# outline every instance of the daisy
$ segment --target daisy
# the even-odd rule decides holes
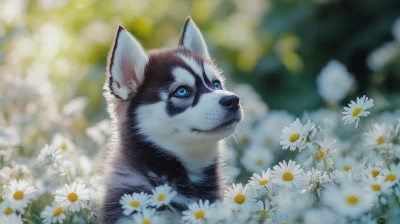
[[[212,208],[213,210],[213,205],[210,205],[209,201],[207,199],[204,203],[201,199],[198,203],[193,203],[188,206],[188,210],[182,212],[183,216],[181,220],[182,223],[206,223],[206,219],[210,216],[210,212]]]
[[[343,158],[340,158],[336,159],[336,164],[335,166],[338,170],[343,171],[346,173],[350,174],[359,170],[359,164],[357,164],[356,160],[351,157],[347,157]]]
[[[90,192],[88,188],[83,184],[79,184],[75,182],[69,185],[67,183],[62,189],[56,190],[55,195],[55,201],[59,203],[61,207],[66,208],[68,207],[70,211],[74,212],[76,211],[80,211],[80,207],[85,208],[87,204],[90,199]]]
[[[297,118],[289,127],[285,127],[282,131],[282,135],[280,137],[281,139],[280,144],[282,145],[282,149],[288,149],[288,147],[291,151],[295,151],[297,149],[300,151],[306,147],[307,137],[309,133],[314,127],[314,123],[310,122],[310,120],[303,126],[299,119]]]
[[[10,207],[10,202],[8,201],[2,201],[0,204],[0,216],[2,215],[6,215],[6,216],[8,215],[15,214],[16,211]],[[24,213],[23,211],[22,213]]]
[[[157,208],[158,208],[164,205],[168,205],[171,201],[177,194],[177,192],[171,189],[173,188],[168,185],[169,184],[166,184],[159,186],[154,189],[152,189],[152,193],[153,193],[150,197],[150,201],[151,205],[156,207]]]
[[[321,186],[331,181],[330,180],[329,175],[324,171],[318,170],[313,167],[312,170],[308,171],[307,174],[308,179],[308,183],[311,189],[313,189],[316,193],[320,194],[320,190]]]
[[[269,201],[267,200],[263,201],[259,200],[257,203],[258,207],[257,206],[256,210],[258,213],[260,219],[263,219],[271,213],[272,211],[271,205]]]
[[[236,210],[250,208],[255,201],[255,192],[253,188],[248,184],[247,184],[243,187],[242,183],[236,184],[234,183],[233,185],[226,190],[224,196],[225,196],[224,203],[225,203],[233,209]]]
[[[0,224],[23,224],[23,222],[20,216],[18,216],[15,214],[10,214],[12,215],[8,215],[6,216],[0,215]]]
[[[75,147],[71,140],[70,140],[61,134],[59,133],[58,133],[54,135],[51,146],[55,148],[55,149],[59,149],[63,152],[71,152]]]
[[[38,162],[39,165],[43,167],[51,166],[54,165],[58,164],[61,158],[61,154],[62,152],[61,150],[51,146],[45,145],[45,146],[40,152],[37,158]]]
[[[267,171],[262,171],[261,175],[254,173],[249,182],[255,189],[269,188],[272,187],[271,175],[271,171],[269,167]]]
[[[132,212],[136,211],[140,211],[142,208],[146,208],[146,207],[150,202],[150,195],[147,194],[143,192],[140,193],[126,194],[124,194],[121,198],[120,203],[122,206],[124,215],[129,216]]]
[[[156,209],[150,208],[145,208],[140,212],[138,213],[133,215],[133,217],[132,217],[135,222],[133,223],[144,224],[150,224],[156,219],[155,212],[156,214]]]
[[[356,127],[357,129],[358,125],[359,120],[360,121],[361,117],[366,117],[371,113],[367,110],[374,106],[374,100],[369,98],[364,95],[362,98],[357,97],[357,102],[351,101],[351,103],[347,105],[350,107],[344,107],[345,112],[341,112],[345,116],[341,119],[345,121],[344,123],[345,125],[350,124],[354,122],[356,122],[355,128]]]
[[[374,165],[376,166],[368,166],[365,170],[364,168],[363,173],[365,177],[367,176],[373,178],[377,178],[382,177],[382,173],[383,169],[378,166]]]
[[[366,176],[362,178],[362,182],[364,185],[366,190],[369,190],[377,194],[378,195],[383,194],[387,194],[391,192],[391,186],[393,185],[392,182],[386,181],[385,182],[383,178],[373,178],[372,175],[366,175]]]
[[[60,206],[55,202],[54,202],[49,206],[48,204],[40,214],[40,217],[44,219],[43,222],[45,224],[59,223],[63,223],[63,222],[66,217],[66,216],[63,212],[63,208]]]
[[[260,172],[263,170],[267,169],[271,164],[274,159],[274,157],[272,153],[268,150],[266,150],[262,148],[258,148],[254,147],[255,148],[250,148],[245,151],[244,150],[244,154],[241,158],[241,162],[247,171],[251,172]]]
[[[332,170],[334,162],[332,159],[335,154],[336,154],[337,150],[336,148],[333,148],[333,146],[336,142],[336,140],[331,141],[325,140],[323,141],[325,142],[317,142],[317,143],[319,146],[318,150],[314,153],[314,160],[317,164],[317,166],[321,168],[324,167],[325,167]]]
[[[296,166],[296,162],[291,160],[290,159],[288,163],[287,164],[285,160],[283,162],[279,162],[279,165],[274,166],[272,172],[271,170],[272,178],[272,182],[279,185],[284,185],[289,187],[293,186],[300,187],[305,183],[305,179],[303,170],[298,163]]]
[[[340,187],[335,186],[331,186],[327,187],[323,195],[323,200],[326,204],[330,206],[339,213],[351,217],[356,217],[360,215],[365,212],[369,211],[373,205],[375,197],[371,191],[365,190],[353,182],[343,182]]]
[[[383,172],[383,177],[385,182],[392,182],[393,184],[398,182],[400,177],[400,164],[396,165],[395,164],[391,164],[390,167],[390,169],[384,169]]]
[[[365,141],[366,145],[367,145],[374,148],[375,147],[381,147],[390,144],[391,140],[391,134],[394,128],[390,125],[382,124],[381,126],[377,124],[375,124],[373,130],[369,132],[365,133]]]
[[[30,200],[34,198],[36,193],[36,189],[32,186],[30,186],[26,180],[18,180],[14,179],[10,181],[9,185],[6,185],[4,191],[3,195],[3,199],[9,201],[9,207],[14,210],[18,211],[22,213],[26,207],[27,207]]]

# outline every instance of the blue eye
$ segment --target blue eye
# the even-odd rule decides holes
[[[190,93],[188,89],[184,87],[180,87],[176,89],[174,93],[175,96],[180,97],[184,97],[189,95]]]
[[[214,86],[218,89],[222,89],[222,87],[220,81],[217,80],[213,82]]]

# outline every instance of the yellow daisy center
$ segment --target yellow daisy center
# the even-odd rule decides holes
[[[289,223],[285,221],[280,224],[287,224]]]
[[[385,142],[385,138],[381,136],[380,137],[376,139],[377,146],[378,145],[380,145],[384,143]]]
[[[381,190],[381,186],[378,184],[374,184],[371,186],[372,190],[376,191],[380,191]]]
[[[149,219],[145,219],[144,221],[143,219],[143,224],[151,224],[151,221]]]
[[[196,212],[195,213],[195,217],[196,219],[200,219],[204,218],[204,212],[200,210]]]
[[[57,217],[58,216],[61,214],[62,210],[62,209],[63,208],[59,207],[55,209],[53,213],[53,216]]]
[[[22,191],[16,191],[13,196],[15,200],[20,200],[24,198],[24,192]]]
[[[74,202],[78,200],[78,195],[74,192],[70,193],[69,193],[67,197],[70,202]]]
[[[282,176],[283,180],[288,181],[292,181],[293,179],[293,175],[289,172],[285,172]]]
[[[358,203],[359,201],[359,200],[356,196],[352,195],[350,195],[347,197],[347,201],[348,203],[353,205]]]
[[[246,137],[244,137],[241,141],[242,145],[248,145],[249,141],[250,140]]]
[[[261,159],[260,159],[256,161],[257,165],[261,165],[259,166],[263,165],[264,161]]]
[[[362,109],[358,107],[359,108],[355,108],[352,113],[352,116],[355,117],[361,113]]]
[[[260,213],[260,216],[266,216],[268,213],[268,211],[264,209],[261,209],[259,213]]]
[[[64,143],[62,143],[60,147],[63,152],[64,150],[64,153],[67,149],[67,145]]]
[[[395,176],[397,175],[392,174],[388,174],[385,179],[386,183],[387,181],[391,181],[391,182],[395,181],[397,177]]]
[[[238,204],[243,204],[244,203],[246,199],[244,195],[242,194],[237,194],[234,199],[234,201]]]
[[[342,169],[347,172],[351,170],[351,167],[347,166],[346,166]]]
[[[316,152],[315,153],[315,159],[318,160],[322,159],[325,155],[325,153],[322,149]]]
[[[131,204],[131,206],[136,208],[140,206],[140,202],[138,201],[132,201]]]
[[[294,142],[298,140],[299,138],[299,134],[293,134],[289,137],[289,141],[293,143]]]
[[[259,185],[266,185],[268,182],[268,180],[264,179],[259,181]]]
[[[160,194],[159,196],[158,194],[157,200],[159,201],[163,201],[165,199],[166,195],[167,194]]]
[[[7,215],[11,214],[13,211],[9,206],[5,211],[4,213]]]
[[[375,170],[377,169],[373,170],[372,169],[371,173],[374,178],[380,174],[380,170]]]

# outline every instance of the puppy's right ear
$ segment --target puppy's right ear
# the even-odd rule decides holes
[[[127,100],[131,94],[136,93],[138,88],[144,80],[144,76],[145,68],[148,62],[148,57],[139,42],[125,29],[121,26],[119,26],[116,36],[114,44],[109,54],[108,59],[107,71],[109,91],[115,96],[123,100]]]

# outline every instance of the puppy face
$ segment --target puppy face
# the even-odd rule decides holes
[[[162,50],[145,53],[139,43],[124,29],[120,26],[110,57],[108,71],[108,81],[106,88],[113,100],[109,102],[117,114],[118,108],[122,108],[123,112],[115,116],[119,120],[129,122],[129,118],[134,118],[136,127],[132,131],[138,132],[148,140],[171,152],[184,160],[212,155],[213,146],[220,140],[229,136],[235,131],[237,125],[242,119],[242,113],[239,97],[225,89],[224,80],[219,69],[212,63],[202,36],[190,17],[186,22],[180,41],[180,48],[173,50]]]

